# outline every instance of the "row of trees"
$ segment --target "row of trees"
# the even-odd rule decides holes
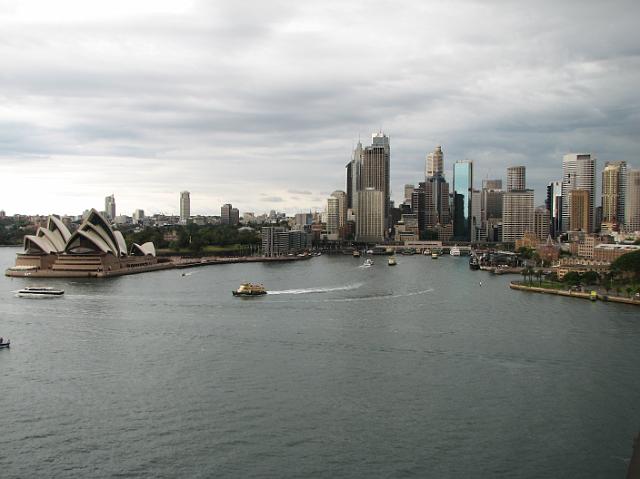
[[[26,220],[18,219],[11,217],[6,217],[4,218],[0,218],[0,245],[17,245],[21,244],[25,235],[34,234],[36,230],[34,226],[29,224]]]

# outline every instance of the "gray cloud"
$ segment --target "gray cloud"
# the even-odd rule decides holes
[[[640,34],[635,25],[640,9],[636,2],[537,2],[533,5],[498,1],[410,2],[292,2],[150,2],[132,6],[123,1],[93,2],[91,8],[64,1],[49,3],[24,0],[4,9],[0,22],[0,173],[0,207],[10,212],[77,212],[89,206],[101,207],[105,195],[115,192],[119,209],[177,212],[179,190],[191,190],[193,213],[218,213],[220,204],[230,201],[244,211],[268,210],[267,198],[277,198],[280,207],[292,213],[324,202],[310,192],[345,189],[344,167],[360,134],[364,144],[379,127],[391,136],[393,194],[400,199],[403,184],[422,181],[425,153],[441,143],[448,171],[455,159],[474,159],[477,178],[502,177],[507,166],[516,163],[528,166],[527,177],[541,201],[544,183],[560,176],[561,155],[569,151],[592,151],[602,161],[624,159],[639,167],[640,101],[636,93],[640,78]],[[27,196],[23,184],[32,185]]]

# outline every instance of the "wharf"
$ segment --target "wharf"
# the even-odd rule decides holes
[[[175,268],[187,268],[211,265],[246,263],[265,263],[286,262],[306,260],[310,259],[312,255],[308,255],[304,256],[289,256],[267,257],[244,256],[242,257],[221,257],[199,258],[171,258]]]
[[[516,282],[510,282],[509,288],[517,290],[546,294],[550,294],[569,297],[591,300],[592,298],[590,292],[587,293],[578,291],[563,290],[524,285]],[[614,302],[640,306],[640,300],[625,297],[597,294],[596,296],[597,300],[608,302]]]

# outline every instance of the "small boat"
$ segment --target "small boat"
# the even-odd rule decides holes
[[[352,254],[354,258],[355,257],[360,257],[360,252],[358,250],[354,250]]]
[[[10,340],[7,339],[7,340],[0,341],[0,349],[7,348],[11,347],[10,346]]]
[[[50,287],[27,287],[17,291],[17,296],[22,297],[53,297],[60,296],[64,294],[64,290],[54,288]]]
[[[431,254],[431,258],[434,259],[438,259],[439,255],[437,252],[432,252]]]
[[[392,256],[388,258],[388,264],[389,266],[393,266],[397,265],[397,262],[395,256]]]
[[[365,260],[362,266],[365,267],[371,267],[374,263],[373,259],[372,259],[369,258]]]
[[[456,245],[450,249],[450,255],[453,256],[460,256],[461,254],[459,247]]]
[[[478,259],[476,256],[472,256],[470,259],[469,264],[470,269],[473,270],[479,270],[480,268],[480,264]]]
[[[238,289],[232,292],[233,296],[258,296],[267,294],[266,290],[261,284],[249,283],[242,283]]]

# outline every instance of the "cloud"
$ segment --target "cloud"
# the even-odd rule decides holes
[[[391,2],[248,2],[144,2],[134,7],[123,1],[93,2],[90,8],[71,0],[54,2],[23,0],[4,7],[0,22],[0,174],[0,207],[10,213],[54,211],[71,213],[102,204],[105,195],[115,193],[119,210],[178,212],[179,190],[191,190],[193,214],[218,213],[220,204],[231,202],[243,211],[265,211],[267,197],[279,198],[278,205],[289,213],[323,203],[311,193],[345,189],[345,168],[359,135],[366,145],[372,132],[381,128],[391,136],[393,198],[401,198],[404,184],[422,181],[425,154],[439,144],[443,146],[447,172],[458,158],[475,160],[475,178],[502,177],[513,162],[528,166],[527,177],[541,201],[546,182],[560,177],[562,154],[571,151],[591,151],[603,161],[625,159],[638,168],[640,105],[636,90],[640,80],[640,32],[635,25],[640,5],[630,0],[610,3],[541,1],[531,5],[467,0],[450,2],[403,2],[401,8]]]

